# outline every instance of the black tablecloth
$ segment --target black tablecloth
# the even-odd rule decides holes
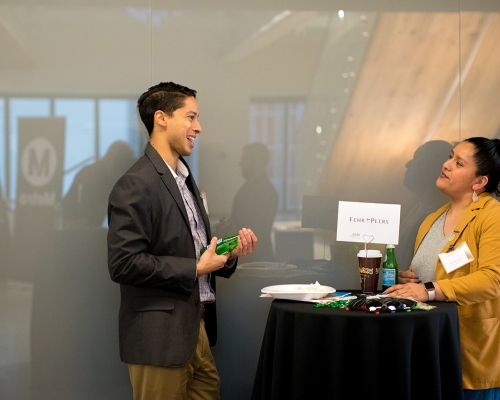
[[[344,309],[316,308],[310,303],[274,299],[268,318],[253,390],[252,399],[294,399],[299,400],[323,398],[331,399],[438,400],[459,400],[463,399],[457,306],[453,303],[435,303],[437,308],[429,311],[417,310],[392,314],[374,314],[364,311],[348,311]]]

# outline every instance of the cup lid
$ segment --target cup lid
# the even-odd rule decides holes
[[[382,257],[382,253],[378,250],[360,250],[357,255],[358,257],[367,258],[377,258]]]

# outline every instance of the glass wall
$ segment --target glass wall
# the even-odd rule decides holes
[[[249,398],[271,300],[259,297],[261,288],[280,283],[320,283],[340,289],[359,288],[356,254],[359,244],[336,241],[336,220],[339,201],[401,204],[400,238],[396,251],[401,268],[409,266],[416,230],[425,216],[446,201],[433,184],[454,143],[471,136],[500,137],[500,6],[496,0],[396,1],[312,1],[307,3],[254,1],[249,3],[140,0],[73,1],[69,4],[53,0],[0,2],[0,399],[125,399],[131,396],[126,366],[120,362],[118,350],[119,286],[110,280],[107,268],[106,228],[107,196],[117,178],[142,154],[148,138],[134,107],[140,94],[159,81],[173,81],[197,90],[202,130],[189,161],[201,191],[205,191],[215,234],[223,234],[226,226],[253,228],[259,237],[259,248],[253,255],[239,260],[239,267],[230,279],[219,279],[217,295],[219,339],[213,351],[222,381],[222,399]]]

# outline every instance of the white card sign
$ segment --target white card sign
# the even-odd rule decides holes
[[[371,243],[386,244],[392,244],[397,245],[399,242],[399,233],[401,205],[395,204],[364,203],[358,202],[348,202],[340,201],[338,209],[337,234],[336,241],[359,242],[364,243],[366,235],[373,236]]]

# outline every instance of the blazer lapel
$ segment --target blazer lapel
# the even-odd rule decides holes
[[[187,213],[182,196],[175,180],[170,170],[164,161],[158,153],[152,146],[149,142],[146,147],[145,154],[150,160],[160,176],[161,179],[175,201],[188,227],[190,227],[189,219]]]
[[[485,204],[491,199],[491,195],[487,193],[482,193],[479,197],[479,201],[471,203],[470,207],[466,210],[464,212],[462,216],[454,230],[452,237],[450,240],[450,245],[448,251],[453,250],[458,240],[461,236],[466,227],[470,224],[470,222],[476,218],[477,213],[480,209],[484,208]]]
[[[186,182],[188,186],[192,191],[196,202],[200,211],[205,227],[205,228],[209,242],[211,237],[210,224],[209,219],[202,200],[201,195],[188,165],[184,160],[183,157],[180,157],[180,160],[185,164],[189,171],[189,175]]]

